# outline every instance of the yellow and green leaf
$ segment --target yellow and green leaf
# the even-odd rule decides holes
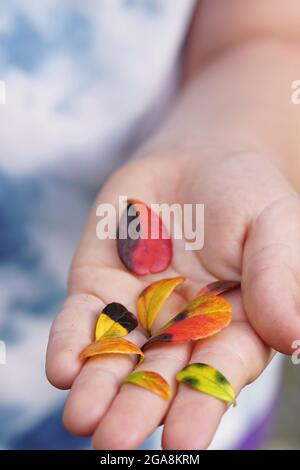
[[[231,404],[236,405],[236,399],[234,391],[230,383],[222,373],[210,365],[202,363],[194,363],[187,366],[177,374],[176,379],[178,382],[183,383],[201,392],[214,397]]]
[[[157,373],[150,371],[138,371],[132,373],[125,379],[124,383],[130,383],[146,389],[160,396],[165,400],[170,400],[172,392],[169,385],[163,377]]]
[[[134,330],[137,326],[137,320],[135,316],[130,312],[120,303],[113,302],[109,304],[104,308],[99,317],[96,325],[95,336],[96,341],[101,339],[110,338],[116,338],[126,336],[130,331]]]
[[[79,358],[82,360],[95,356],[106,354],[129,354],[138,355],[143,358],[144,355],[140,348],[133,343],[123,338],[106,338],[99,341],[95,341],[89,345],[80,353]]]
[[[137,309],[140,322],[144,329],[150,331],[164,303],[174,290],[179,284],[185,281],[185,277],[174,277],[176,278],[165,279],[157,281],[151,284],[145,289],[141,293],[138,298],[137,303]]]

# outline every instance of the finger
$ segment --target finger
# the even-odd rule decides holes
[[[91,358],[85,363],[73,384],[65,405],[63,420],[66,428],[71,432],[78,435],[89,435],[93,433],[99,421],[102,417],[111,403],[124,379],[133,369],[136,364],[136,359],[130,356],[113,354],[106,354],[105,356]],[[140,331],[136,330],[129,334],[126,339],[140,346],[145,342],[145,337]]]
[[[50,332],[46,358],[46,372],[48,380],[57,388],[68,389],[81,369],[82,363],[79,359],[79,352],[93,340],[92,332],[94,331],[96,320],[104,304],[101,300],[96,297],[89,294],[77,294],[69,297],[64,304],[59,314],[53,324]]]
[[[164,400],[150,391],[140,388],[132,384],[124,384],[116,397],[107,413],[98,425],[93,438],[93,444],[96,449],[135,449],[159,426],[172,402]],[[185,366],[189,359],[192,347],[191,343],[179,344],[157,345],[145,351],[145,360],[136,370],[157,372],[169,383],[174,397],[177,387],[175,379],[177,373]],[[156,322],[157,329],[186,303],[186,302],[178,292],[168,299]]]
[[[101,421],[97,428],[93,438],[93,445],[96,449],[123,450],[134,449],[138,447],[148,436],[152,434],[162,421],[169,407],[171,402],[163,399],[157,395],[149,391],[129,383],[123,385],[119,393],[116,397],[107,413]],[[135,370],[148,370],[159,373],[168,382],[171,387],[174,396],[176,387],[175,377],[177,372],[188,362],[191,350],[190,344],[178,344],[176,345],[167,345],[157,346],[149,350],[145,355],[145,361]]]
[[[76,280],[71,284],[74,291],[66,301],[52,326],[50,333],[46,361],[46,372],[49,380],[55,387],[66,389],[70,387],[78,374],[83,364],[78,357],[81,350],[93,341],[96,321],[105,304],[113,301],[120,302],[128,307],[134,307],[132,300],[137,296],[141,289],[143,284],[128,273],[111,271],[94,267],[84,267],[76,272]],[[85,288],[85,283],[89,284],[89,292]]]
[[[247,322],[236,321],[216,336],[197,343],[192,354],[191,363],[199,362],[211,365],[220,371],[230,381],[236,394],[248,383],[254,380],[266,366],[271,357],[271,351],[258,337]],[[226,404],[220,400],[195,390],[183,384],[180,384],[175,400],[166,418],[163,436],[163,449],[194,450],[206,449],[209,445],[227,408]]]
[[[92,434],[113,400],[126,376],[132,371],[135,364],[129,357],[114,355],[107,355],[89,360],[88,360],[74,382],[66,403],[64,414],[64,422],[66,427],[73,433],[83,435]],[[182,305],[184,301],[179,294],[173,294],[172,298],[168,299],[160,316],[160,322],[158,326],[177,311]],[[126,338],[141,346],[146,340],[146,336],[137,329],[129,334]],[[118,421],[120,427],[125,433],[129,437],[127,421],[128,414],[122,411],[118,416]],[[137,406],[137,402],[135,393],[139,394],[140,390],[136,391],[137,387],[133,387],[134,392],[132,397],[128,397],[133,402],[124,400],[125,409],[129,410],[131,406]],[[172,370],[172,365],[177,359],[177,348],[173,356],[171,351],[167,349],[161,356],[168,356],[171,370]],[[118,436],[114,427],[115,418],[112,421],[112,441],[108,438],[105,445],[110,446]],[[110,420],[104,417],[101,429],[107,428],[107,436],[110,435]],[[144,362],[140,367],[144,371],[146,367],[155,367],[155,363],[154,358],[148,366],[148,353]],[[162,360],[163,372],[168,362],[156,356],[158,362]],[[135,310],[134,305],[128,301],[127,306],[128,304],[134,313]],[[129,293],[130,297],[136,298],[138,294]],[[115,400],[111,408],[115,410]],[[144,391],[147,396],[150,392]],[[177,370],[173,374],[173,380]],[[124,385],[123,389],[129,388]],[[184,352],[180,353],[185,357]],[[142,434],[141,440],[143,440],[143,431]],[[132,385],[128,387],[132,390]],[[140,402],[144,406],[145,402]]]
[[[245,245],[243,265],[242,286],[245,307],[251,323],[263,340],[280,352],[292,354],[292,342],[300,337],[300,252],[299,248],[300,230],[300,205],[298,196],[291,196],[282,199],[266,208],[251,226]]]

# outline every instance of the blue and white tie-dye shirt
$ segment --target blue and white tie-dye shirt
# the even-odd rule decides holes
[[[0,365],[0,447],[5,448],[72,448],[89,446],[89,440],[72,436],[63,429],[61,416],[65,393],[54,389],[47,383],[44,372],[45,349],[50,325],[64,297],[68,266],[92,201],[103,182],[130,154],[155,123],[162,103],[167,101],[181,48],[196,0],[0,0],[0,80],[5,83],[5,104],[0,104],[0,338],[8,349],[6,365]],[[245,430],[254,412],[248,405],[242,413],[236,413],[233,423],[230,413],[215,445],[232,446],[236,433]],[[273,392],[271,387],[264,395],[268,401]]]

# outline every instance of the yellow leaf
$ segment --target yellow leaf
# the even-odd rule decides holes
[[[107,338],[113,338],[126,336],[130,331],[134,330],[137,326],[137,321],[134,315],[126,309],[123,305],[119,303],[114,302],[109,304],[104,308],[99,317],[96,325],[95,336],[96,340]]]
[[[137,303],[137,309],[139,318],[142,325],[144,329],[150,331],[164,303],[174,290],[179,284],[185,281],[185,277],[174,277],[176,278],[165,279],[157,281],[151,284],[145,289],[141,293],[138,298]]]

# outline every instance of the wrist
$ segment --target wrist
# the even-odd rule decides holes
[[[297,156],[300,151],[300,141],[298,137],[300,126],[300,108],[293,104],[291,98],[293,92],[291,85],[297,76],[298,47],[293,43],[275,40],[259,40],[245,43],[227,51],[198,72],[194,79],[184,86],[179,95],[173,111],[168,117],[161,130],[147,146],[146,152],[166,154],[172,153],[194,155],[205,160],[222,155],[237,153],[252,152],[268,156],[299,189],[300,161]]]

